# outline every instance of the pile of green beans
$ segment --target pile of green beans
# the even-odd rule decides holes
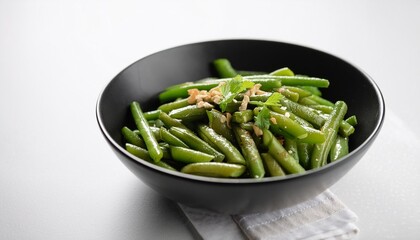
[[[130,128],[128,122],[121,131],[125,141],[125,148],[131,154],[164,168],[185,173],[211,177],[230,178],[259,178],[303,173],[308,170],[322,167],[343,157],[349,152],[349,136],[354,133],[357,120],[355,115],[346,118],[347,106],[345,102],[340,100],[333,102],[323,97],[321,89],[330,86],[327,79],[297,75],[287,67],[281,68],[270,73],[235,70],[228,59],[217,59],[212,62],[219,76],[170,86],[163,90],[159,95],[160,107],[144,113],[138,101],[134,101],[129,105],[134,124]],[[239,85],[245,81],[253,86],[258,83],[260,92],[251,94],[248,87],[238,90],[222,90],[220,100],[205,100],[205,104],[201,105],[191,97],[191,90],[201,91],[205,93],[222,88],[236,81]],[[222,108],[220,101],[226,100]],[[248,99],[244,109],[244,99]]]

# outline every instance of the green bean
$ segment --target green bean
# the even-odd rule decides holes
[[[217,145],[214,144],[203,132],[199,131],[197,131],[197,134],[199,137],[200,138],[210,145],[210,146],[219,152],[221,152]]]
[[[243,123],[239,124],[240,128],[244,129],[251,132],[252,130],[253,132],[253,129],[254,123],[250,122],[245,122],[247,123]]]
[[[284,88],[292,92],[296,92],[295,93],[299,94],[299,98],[304,98],[308,96],[311,96],[312,94],[313,93],[309,91],[304,89],[304,88],[297,86],[285,86],[281,87]]]
[[[161,149],[163,153],[162,161],[163,160],[168,160],[172,159],[170,152],[170,145],[168,143],[164,142],[159,142],[159,146]]]
[[[321,104],[322,105],[334,107],[334,103],[326,99],[316,95],[312,95],[307,97],[309,99],[310,99],[318,104]]]
[[[286,137],[284,141],[284,147],[289,154],[298,162],[300,162],[299,159],[298,151],[297,146],[297,140],[292,138],[288,138]]]
[[[264,75],[268,74],[266,72],[256,71],[239,70],[236,70],[237,74],[243,76],[247,76],[260,75]]]
[[[276,125],[285,132],[286,132],[292,136],[299,139],[303,139],[307,137],[309,135],[308,134],[305,128],[295,121],[287,116],[273,111],[270,111],[270,113],[271,117],[275,119],[275,123],[272,124]]]
[[[232,66],[229,60],[224,58],[220,58],[213,61],[213,64],[218,74],[221,78],[229,78],[234,77],[238,74],[234,68]]]
[[[278,162],[283,169],[289,173],[293,174],[294,173],[301,173],[305,172],[305,169],[288,153],[280,143],[273,135],[269,130],[265,129],[263,129],[263,143],[268,149],[269,154]]]
[[[344,120],[343,119],[340,123],[339,128],[339,134],[344,137],[348,137],[349,136],[355,132],[355,129],[351,124]]]
[[[225,157],[224,155],[216,150],[212,147],[206,142],[194,134],[192,131],[181,128],[175,127],[171,127],[169,130],[170,132],[186,144],[192,149],[204,152],[205,153],[215,156],[214,161],[219,162],[223,161]]]
[[[161,139],[159,129],[158,127],[152,126],[149,125],[149,127],[153,135],[157,142],[161,141]],[[141,134],[140,130],[136,129],[137,130],[132,131],[139,136],[141,136]]]
[[[317,102],[308,97],[303,97],[305,98],[300,98],[298,102],[298,103],[306,106],[310,106],[318,104]]]
[[[344,117],[347,111],[347,106],[345,102],[341,101],[337,101],[335,104],[334,109],[330,116],[320,130],[326,135],[326,140],[322,143],[314,145],[314,149],[312,153],[311,160],[311,164],[312,168],[318,168],[324,166],[327,162],[327,158],[331,148],[337,136],[338,131],[340,124]]]
[[[182,120],[183,121],[194,121],[199,120],[205,118],[207,109],[203,107],[199,107],[196,105],[190,105],[183,107],[170,111],[168,115],[173,118]]]
[[[198,132],[203,134],[212,144],[216,145],[218,150],[225,155],[225,158],[228,163],[242,164],[245,165],[246,163],[245,159],[239,151],[234,145],[221,135],[217,134],[213,129],[201,123],[198,127]]]
[[[356,126],[358,122],[357,121],[357,117],[355,115],[351,115],[353,116],[348,117],[345,121],[349,124],[353,126]]]
[[[232,121],[238,123],[245,123],[250,121],[253,120],[254,115],[252,110],[246,109],[248,110],[238,111],[234,112],[232,116]]]
[[[309,92],[314,95],[318,96],[322,96],[322,92],[320,91],[318,87],[312,86],[300,86],[298,87]]]
[[[255,101],[266,102],[268,98],[273,94],[271,93],[264,93],[266,94],[254,95],[250,96],[250,101]]]
[[[152,160],[149,154],[149,152],[145,149],[141,147],[134,145],[135,144],[126,143],[125,146],[126,150],[135,156],[147,161],[151,162]]]
[[[191,105],[188,100],[188,98],[184,98],[186,99],[178,100],[164,104],[160,105],[157,109],[166,113],[168,113],[173,110],[176,109],[188,106],[189,105]],[[158,116],[159,118],[159,115]]]
[[[214,156],[206,153],[188,148],[180,147],[176,146],[172,146],[170,147],[170,151],[172,158],[172,159],[186,163],[204,162],[208,162],[214,159]]]
[[[281,68],[270,73],[270,75],[277,76],[293,76],[295,75],[293,71],[287,67],[282,67],[284,68]]]
[[[336,139],[331,148],[330,153],[330,162],[333,162],[343,157],[349,153],[348,138],[349,137],[342,137],[338,135]]]
[[[162,140],[161,138],[160,131],[160,127],[156,127],[152,126],[150,128],[155,138],[158,142]]]
[[[129,128],[125,126],[126,127],[123,127],[121,131],[124,138],[128,143],[133,144],[140,147],[145,148],[146,146],[143,140],[134,132]]]
[[[245,172],[246,168],[245,166],[237,164],[224,163],[218,162],[206,162],[202,163],[192,163],[187,165],[181,169],[181,172],[191,174],[211,177],[230,178],[234,178],[239,177]]]
[[[145,119],[149,121],[151,120],[155,120],[158,119],[160,111],[161,110],[151,110],[153,111],[144,112],[143,114]]]
[[[247,131],[237,126],[234,126],[233,129],[238,143],[242,151],[241,151],[246,161],[249,173],[250,173],[251,177],[256,178],[260,178],[264,177],[265,173],[264,164],[263,166],[262,160],[256,145],[250,133]]]
[[[311,167],[311,161],[310,163],[312,148],[313,150],[313,144],[310,144],[301,142],[297,142],[297,151],[299,158],[299,164],[308,171]]]
[[[284,87],[279,88],[279,92],[287,98],[295,102],[298,102],[300,97],[298,93],[291,91],[283,86]]]
[[[242,102],[241,101],[237,101],[235,98],[233,101],[227,104],[225,111],[226,112],[232,113],[238,111],[240,106],[241,106]]]
[[[244,79],[251,80],[255,81],[255,79],[271,79],[275,80],[280,81],[282,85],[295,86],[311,86],[316,87],[327,88],[329,85],[329,80],[315,77],[297,76],[299,75],[291,76],[282,76],[260,75],[255,75],[257,76],[252,76],[244,77]]]
[[[244,80],[248,80],[255,83],[256,84],[261,84],[261,88],[259,89],[266,91],[270,91],[273,89],[279,88],[282,86],[282,82],[275,78],[275,76],[270,77],[254,78],[252,77],[258,77],[256,76],[250,76],[246,77],[243,77]]]
[[[261,157],[262,157],[265,169],[266,169],[270,176],[285,176],[286,174],[276,160],[268,153],[261,153]]]
[[[161,139],[170,145],[175,146],[183,147],[185,148],[189,148],[188,145],[187,145],[178,138],[169,132],[166,128],[162,127],[160,129],[160,135]]]
[[[209,120],[209,126],[217,133],[221,135],[227,139],[229,141],[234,144],[236,143],[235,137],[232,131],[228,125],[227,118],[220,112],[214,109],[210,110],[212,111],[207,111],[207,115]]]
[[[350,124],[343,119],[339,124],[339,126],[338,133],[344,137],[348,137],[349,136],[355,132],[355,128]],[[319,116],[323,118],[324,118],[325,121],[329,118],[330,114],[320,114]]]
[[[176,169],[162,159],[158,162],[154,162],[151,158],[147,150],[137,146],[130,144],[127,143],[126,146],[126,150],[135,156],[136,156],[142,159],[150,162],[158,166],[165,168],[169,170],[177,171]]]
[[[307,131],[307,135],[305,138],[299,139],[299,142],[307,143],[312,144],[320,143],[324,142],[326,138],[325,134],[321,131],[312,127],[304,126],[302,127]]]
[[[319,115],[317,111],[307,106],[302,105],[286,99],[281,99],[280,101],[283,106],[287,107],[287,110],[300,117],[309,122],[317,127],[321,127],[325,122],[325,118]]]
[[[325,105],[315,104],[311,105],[310,107],[316,110],[318,110],[326,114],[330,114],[332,112],[333,108],[333,107]]]
[[[159,128],[165,126],[163,122],[159,119],[156,119],[153,126]]]
[[[167,128],[173,127],[177,127],[189,130],[182,122],[181,124],[181,120],[177,119],[175,119],[171,117],[167,114],[165,112],[161,112],[159,115],[159,120],[161,120]]]
[[[154,164],[163,168],[174,171],[178,171],[176,169],[169,164],[164,161],[166,160],[162,160],[158,162],[154,162]]]
[[[162,151],[159,147],[155,137],[154,136],[149,126],[148,125],[147,120],[144,118],[142,110],[139,103],[135,101],[134,101],[130,104],[130,108],[136,125],[146,145],[148,151],[152,159],[156,162],[160,161],[163,155]]]
[[[271,124],[269,128],[270,131],[277,137],[281,138],[285,137],[292,138],[296,138],[290,134],[279,127],[279,125],[277,125]]]

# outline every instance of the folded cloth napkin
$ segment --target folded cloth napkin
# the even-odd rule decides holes
[[[317,239],[350,239],[357,235],[359,230],[355,224],[357,220],[357,215],[344,205],[337,196],[333,194],[330,190],[329,189],[312,199],[288,208],[282,209],[267,213],[261,213],[245,215],[231,215],[220,214],[205,210],[193,208],[179,204],[182,211],[189,220],[201,238],[206,240],[245,239],[259,239],[263,240],[286,239],[316,240]]]

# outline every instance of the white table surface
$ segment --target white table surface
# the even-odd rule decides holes
[[[360,239],[418,239],[420,222],[420,159],[416,159],[420,141],[419,108],[420,78],[420,1],[311,1],[307,0],[287,1],[220,1],[90,1],[74,0],[28,1],[0,1],[0,239],[193,239],[193,234],[173,203],[161,197],[135,177],[115,156],[103,138],[96,123],[95,106],[99,92],[118,72],[136,60],[156,51],[186,43],[223,38],[254,38],[292,42],[320,49],[337,55],[359,66],[372,76],[382,90],[386,100],[387,116],[383,130],[376,143],[360,162],[338,183],[331,188],[359,217]],[[395,141],[400,148],[392,148]]]

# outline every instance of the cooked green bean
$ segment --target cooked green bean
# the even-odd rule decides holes
[[[229,141],[221,135],[217,134],[214,130],[206,125],[202,124],[201,123],[198,127],[198,132],[203,134],[206,138],[209,141],[216,146],[219,151],[225,155],[225,158],[228,163],[243,164],[245,166],[246,162],[244,158],[238,149]]]
[[[266,169],[270,176],[285,176],[286,174],[276,160],[268,153],[261,153],[261,157],[262,157],[265,169]]]
[[[153,135],[157,142],[158,142],[161,140],[160,131],[159,133],[159,128],[154,126],[149,125],[149,127]],[[136,129],[137,130],[133,130],[134,133],[141,137],[141,133],[140,130]]]
[[[152,159],[156,162],[160,161],[163,155],[162,151],[159,147],[155,137],[152,132],[148,124],[146,119],[145,119],[141,108],[139,103],[135,101],[133,101],[130,105],[131,112],[134,119],[136,125],[146,145],[148,151]]]
[[[207,109],[203,107],[199,107],[196,105],[189,105],[187,106],[171,110],[168,115],[173,118],[182,120],[183,121],[193,121],[200,120],[206,117],[206,111]]]
[[[312,95],[312,92],[311,92],[307,90],[302,87],[296,86],[285,86],[281,87],[284,88],[292,92],[294,92],[298,94],[299,96],[299,98],[304,98]]]
[[[151,158],[147,150],[145,149],[132,144],[127,143],[126,146],[126,150],[135,156],[136,156],[142,159],[150,162],[158,166],[171,170],[178,171],[170,165],[171,164],[166,163],[163,159],[158,162],[154,162]]]
[[[301,173],[305,172],[305,169],[294,159],[292,155],[290,155],[280,143],[273,135],[269,130],[265,129],[263,129],[263,143],[268,149],[269,154],[278,162],[283,169],[289,173],[293,174],[294,173]]]
[[[334,107],[334,103],[326,99],[316,95],[312,95],[307,97],[309,99],[310,99],[316,103],[319,104],[323,105],[328,106]]]
[[[186,173],[197,175],[212,177],[229,178],[234,178],[239,177],[245,172],[246,168],[244,165],[226,163],[216,162],[206,162],[202,163],[192,163],[187,165],[181,169],[181,172]]]
[[[305,128],[301,125],[295,121],[285,115],[272,111],[271,112],[270,111],[271,117],[275,119],[275,123],[272,124],[276,125],[285,132],[286,132],[292,136],[298,138],[298,139],[302,139],[307,138],[308,134]]]
[[[160,112],[160,110],[151,110],[153,111],[144,112],[143,114],[146,120],[151,121],[149,120],[154,120],[158,119]]]
[[[128,143],[133,144],[140,147],[145,148],[146,146],[143,140],[133,131],[129,128],[125,126],[126,127],[123,127],[121,131],[124,138]]]
[[[236,69],[237,74],[243,76],[249,76],[260,75],[264,75],[268,74],[267,72],[255,71],[238,70],[237,71]]]
[[[308,171],[311,167],[311,162],[310,162],[312,150],[313,148],[313,144],[305,143],[301,142],[297,142],[297,150],[299,158],[299,164]]]
[[[277,90],[283,95],[289,99],[290,100],[295,101],[293,102],[298,102],[300,97],[298,93],[291,91],[289,89],[282,87]]]
[[[186,144],[191,148],[195,150],[201,151],[208,154],[215,156],[214,161],[219,162],[223,161],[225,157],[224,155],[216,150],[203,140],[190,131],[182,128],[175,127],[171,127],[169,130],[170,132]]]
[[[284,140],[284,147],[289,154],[298,162],[300,162],[298,153],[297,144],[297,140],[292,138],[287,138],[287,136]]]
[[[333,162],[341,158],[349,153],[348,138],[349,137],[343,137],[338,135],[336,139],[331,148],[330,153],[330,162]]]
[[[236,123],[245,123],[250,121],[253,120],[254,114],[253,115],[253,110],[247,109],[248,110],[238,111],[233,113],[232,117],[232,121]]]
[[[339,127],[347,111],[347,106],[345,102],[341,101],[337,101],[335,104],[334,109],[330,116],[320,130],[326,135],[326,140],[322,143],[314,145],[314,149],[312,153],[311,160],[311,164],[312,168],[318,168],[325,165],[327,162],[327,158],[331,148],[336,139]]]
[[[295,75],[293,71],[287,67],[282,67],[284,68],[281,68],[270,73],[270,75],[277,76],[293,76]]]
[[[227,119],[225,115],[224,115],[219,111],[212,109],[211,111],[207,111],[207,115],[209,120],[209,126],[217,133],[221,135],[234,144],[236,143],[235,137],[232,131],[228,125]]]
[[[178,138],[169,132],[166,128],[162,127],[160,129],[160,136],[162,140],[172,146],[177,146],[187,148],[189,148],[189,146],[187,145]]]
[[[253,139],[249,132],[237,126],[232,127],[239,145],[242,151],[241,151],[246,161],[250,175],[254,178],[262,178],[265,174],[265,170],[259,152]]]
[[[298,102],[300,104],[308,106],[317,105],[318,103],[309,97],[303,97],[305,98],[300,98]]]
[[[351,125],[354,126],[356,126],[358,122],[357,121],[357,117],[355,115],[351,115],[353,116],[348,117],[345,121]]]
[[[125,146],[126,150],[132,154],[144,160],[148,161],[152,161],[151,156],[150,158],[149,152],[145,149],[141,147],[134,145],[135,144],[126,143]]]
[[[333,108],[333,107],[325,105],[318,104],[314,104],[310,106],[312,108],[316,110],[318,110],[326,114],[330,114],[332,112]]]
[[[309,92],[314,95],[318,96],[322,96],[322,92],[320,91],[318,87],[312,86],[300,86],[298,87]]]
[[[213,61],[213,63],[217,72],[218,72],[219,77],[223,78],[227,78],[234,77],[238,74],[234,68],[232,66],[229,60],[224,58],[220,58]]]
[[[260,75],[255,75],[257,76],[252,76],[246,77],[247,79],[255,81],[257,79],[274,79],[281,82],[283,84],[281,85],[296,86],[311,86],[316,87],[327,88],[329,85],[329,81],[326,79],[319,78],[315,77],[299,76],[295,75],[296,76],[280,76]]]
[[[188,148],[181,147],[175,146],[170,146],[170,151],[172,159],[186,163],[204,162],[208,162],[214,159],[214,156],[206,153]]]
[[[164,124],[166,128],[175,127],[184,128],[182,129],[186,129],[190,130],[178,119],[175,119],[171,117],[167,114],[165,112],[161,112],[159,115],[159,120],[161,120]]]
[[[173,110],[176,109],[188,106],[188,105],[192,105],[189,102],[188,98],[183,99],[179,100],[178,100],[164,104],[160,105],[157,109],[166,113],[168,113]],[[159,115],[158,116],[159,118]]]

